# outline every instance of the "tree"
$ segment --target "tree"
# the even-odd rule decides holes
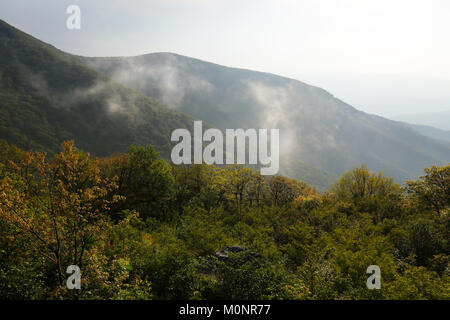
[[[114,208],[115,213],[126,209],[135,210],[139,212],[142,217],[155,217],[163,219],[171,207],[171,197],[173,190],[175,181],[171,171],[170,165],[160,158],[158,152],[156,152],[152,146],[142,147],[137,147],[131,146],[126,154],[119,155],[102,162],[102,167],[106,175],[111,179],[117,179],[117,183],[118,187],[116,193],[124,196],[125,200],[118,206]]]
[[[393,194],[399,194],[401,191],[400,186],[394,183],[393,179],[385,177],[382,173],[374,174],[369,171],[365,165],[354,169],[346,173],[332,186],[331,191],[340,199],[352,199],[356,200],[364,198],[379,196],[387,196]]]
[[[100,174],[100,169],[97,161],[75,149],[73,142],[67,142],[62,145],[63,151],[50,162],[45,162],[45,155],[40,153],[27,153],[25,160],[20,165],[13,164],[16,170],[16,175],[5,177],[0,183],[0,218],[8,223],[28,237],[28,242],[49,265],[56,271],[58,285],[63,285],[66,267],[70,265],[76,265],[82,268],[85,261],[85,254],[100,238],[104,229],[108,227],[108,212],[111,204],[121,200],[121,196],[115,196],[111,199],[107,199],[106,195],[117,189],[116,181],[103,178]]]
[[[259,199],[261,195],[262,187],[262,181],[259,173],[249,168],[245,168],[239,165],[232,165],[234,166],[229,166],[224,169],[217,172],[215,187],[219,195],[226,201],[230,202],[234,201],[240,214],[241,209],[244,202]],[[253,186],[255,189],[252,190]]]
[[[284,205],[289,203],[299,196],[304,195],[315,194],[315,190],[310,186],[304,182],[291,179],[281,176],[274,176],[269,180],[269,184],[270,190],[274,203],[279,206]]]
[[[219,202],[219,196],[214,189],[214,181],[217,174],[217,168],[211,165],[199,164],[189,165],[173,166],[172,171],[175,178],[175,190],[173,197],[179,212],[183,211],[184,206],[189,205],[198,205],[207,210],[208,211]]]
[[[420,177],[420,180],[416,181],[407,181],[408,192],[418,199],[419,202],[426,207],[434,209],[439,214],[447,212],[450,206],[450,164],[440,167],[434,166],[424,169],[426,175]]]

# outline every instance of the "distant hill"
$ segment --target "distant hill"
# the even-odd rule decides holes
[[[130,144],[152,144],[167,159],[171,148],[170,135],[175,128],[190,128],[195,117],[220,128],[280,128],[281,158],[280,173],[306,181],[322,190],[329,186],[340,174],[365,162],[371,170],[380,171],[401,181],[419,176],[428,165],[448,163],[450,156],[450,147],[444,143],[421,135],[405,124],[361,112],[334,97],[324,90],[298,81],[266,73],[230,68],[170,53],[159,53],[127,58],[90,58],[71,55],[42,42],[0,21],[0,137],[22,148],[56,152],[62,140],[75,139],[79,147],[98,156],[124,151]]]
[[[405,114],[392,117],[393,120],[401,121],[412,124],[422,125],[429,126],[444,130],[450,130],[450,110],[445,111],[429,113],[415,114]]]
[[[156,53],[133,57],[95,58],[72,57],[77,61],[110,76],[115,79],[197,118],[204,120],[220,128],[281,128],[281,138],[282,158],[281,173],[318,185],[311,176],[320,176],[313,171],[323,173],[320,183],[328,184],[337,176],[350,169],[363,163],[367,164],[370,169],[376,171],[380,170],[400,181],[421,175],[425,166],[446,163],[450,160],[450,148],[446,144],[424,136],[411,129],[408,125],[359,111],[320,88],[308,85],[299,81],[271,74],[227,67],[171,53]]]
[[[443,141],[449,144],[450,146],[450,131],[448,130],[444,130],[440,129],[430,126],[411,124],[408,124],[412,129],[422,134],[423,135],[430,137],[434,139]]]
[[[18,30],[0,20],[0,137],[22,148],[44,151],[51,153],[58,151],[61,141],[75,139],[79,147],[98,156],[104,156],[112,153],[126,150],[129,145],[134,144],[142,145],[151,144],[167,158],[170,151],[170,135],[173,129],[192,126],[193,118],[169,107],[131,88],[125,86],[94,70],[69,60],[69,55]]]

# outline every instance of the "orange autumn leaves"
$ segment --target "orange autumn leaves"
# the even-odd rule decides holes
[[[39,253],[43,257],[56,265],[60,281],[62,285],[64,270],[63,266],[70,264],[82,265],[85,253],[90,247],[101,235],[104,228],[108,228],[108,218],[107,214],[111,205],[123,199],[123,197],[114,193],[117,188],[116,178],[110,179],[103,177],[97,160],[75,149],[73,142],[65,142],[62,146],[64,150],[50,161],[46,161],[44,154],[31,152],[25,154],[22,163],[9,163],[13,169],[0,183],[0,217],[6,220],[21,232],[30,238],[29,242]]]

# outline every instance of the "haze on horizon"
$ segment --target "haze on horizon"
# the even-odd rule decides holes
[[[268,72],[297,79],[323,88],[342,100],[365,112],[391,117],[400,114],[416,114],[450,110],[450,9],[450,2],[445,0],[380,0],[376,1],[352,0],[321,0],[317,1],[273,0],[136,0],[132,1],[52,0],[31,1],[19,0],[1,0],[0,5],[0,18],[20,29],[67,52],[87,56],[126,56],[157,52],[172,52],[228,66]],[[72,4],[80,5],[82,15],[81,30],[67,30],[66,25],[66,8]]]

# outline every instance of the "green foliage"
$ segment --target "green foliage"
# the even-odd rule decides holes
[[[63,144],[63,151],[49,160],[39,153],[29,153],[4,143],[0,161],[0,297],[7,299],[448,299],[449,273],[449,221],[444,197],[441,193],[447,182],[446,167],[426,169],[430,176],[409,184],[407,191],[381,174],[372,174],[364,167],[357,168],[342,177],[329,192],[321,195],[306,183],[278,176],[267,179],[250,169],[237,166],[219,168],[207,165],[169,166],[152,147],[130,147],[127,153],[98,159],[79,151],[71,142]],[[64,283],[64,269],[69,264],[81,265],[82,271],[82,290],[68,290]],[[366,287],[367,269],[372,264],[381,268],[381,290],[370,290]],[[424,189],[437,195],[432,199],[439,199],[439,212],[422,193]],[[418,185],[430,185],[425,189]]]
[[[419,181],[407,181],[408,188],[408,192],[412,194],[417,198],[419,202],[427,208],[432,208],[439,214],[448,214],[450,207],[450,165],[440,167],[434,166],[425,169],[426,175],[421,177]]]
[[[206,165],[172,166],[159,157],[168,158],[171,144],[170,133],[176,128],[190,128],[193,119],[109,78],[89,68],[95,65],[104,73],[113,72],[123,59],[87,59],[66,54],[0,21],[0,298],[5,299],[449,299],[450,253],[449,241],[450,165],[425,169],[425,175],[403,188],[385,175],[371,173],[364,165],[344,174],[327,193],[321,194],[305,182],[280,176],[265,178],[252,169],[239,166],[214,167]],[[318,89],[270,75],[263,76],[268,87],[295,89],[304,102],[315,107],[288,109],[292,123],[319,140],[320,148],[309,142],[295,146],[292,155],[280,160],[289,176],[300,175],[323,190],[342,168],[365,159],[371,167],[386,168],[398,178],[417,173],[422,163],[437,159],[448,159],[449,149],[426,140],[416,144],[403,129],[389,122],[367,118]],[[227,127],[233,119],[234,127],[261,127],[253,115],[261,109],[260,103],[249,103],[247,91],[244,100],[238,98],[241,89],[233,86],[261,76],[248,71],[210,72],[218,67],[169,55],[188,69],[193,68],[217,89],[212,94],[225,90],[226,94],[217,96],[185,94],[183,108],[190,113],[221,127]],[[82,268],[82,290],[67,290],[65,268],[73,263]],[[382,275],[381,290],[369,290],[366,286],[368,265],[379,265]],[[154,97],[161,94],[149,80],[149,87],[142,90]],[[143,58],[164,63],[165,53]],[[398,150],[403,148],[398,157],[378,157]],[[241,248],[239,252],[222,253],[227,247]],[[303,154],[319,167],[301,162]],[[340,143],[354,140],[359,139],[355,147]],[[417,155],[418,162],[408,163],[410,155]],[[26,152],[21,149],[48,152],[49,156],[38,152]],[[79,149],[72,142],[60,143],[76,138]],[[329,110],[346,110],[331,115]],[[103,158],[95,158],[81,149]]]
[[[229,261],[225,262],[219,262],[217,268],[216,273],[220,286],[217,298],[234,299],[280,299],[283,294],[283,288],[285,284],[285,275],[282,268],[276,264],[269,264],[257,258],[249,259],[246,253],[239,253],[231,256]]]
[[[135,147],[133,146],[128,149],[128,153],[114,157],[103,159],[102,163],[103,171],[111,178],[117,178],[118,189],[116,192],[126,198],[116,207],[115,211],[130,209],[138,211],[143,219],[150,217],[166,218],[170,213],[168,204],[174,189],[174,178],[171,171],[171,167],[164,161],[159,158],[159,154],[151,146],[145,147]]]
[[[192,291],[195,274],[194,256],[189,251],[181,240],[176,238],[169,229],[163,229],[161,233],[155,233],[155,243],[149,251],[145,253],[145,261],[139,267],[141,272],[150,278],[152,282],[154,292],[159,299],[188,299],[192,296]]]

